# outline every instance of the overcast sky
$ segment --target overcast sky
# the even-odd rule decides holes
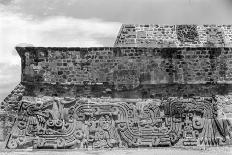
[[[22,43],[32,44],[35,46],[79,46],[83,47],[96,46],[113,46],[114,41],[122,23],[140,23],[163,24],[232,24],[232,0],[0,0],[0,101],[6,97],[20,81],[20,59],[13,47]]]

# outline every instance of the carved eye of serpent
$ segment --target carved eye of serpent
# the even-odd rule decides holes
[[[54,122],[52,120],[48,120],[47,123],[48,126],[54,126]]]
[[[63,124],[61,120],[59,120],[55,122],[55,125],[59,127],[61,127]]]

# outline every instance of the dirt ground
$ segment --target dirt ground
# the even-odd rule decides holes
[[[0,155],[32,155],[30,154],[37,155],[70,155],[74,154],[79,155],[171,155],[220,155],[232,155],[232,147],[212,147],[214,148],[200,149],[190,149],[170,148],[163,148],[143,149],[124,149],[100,150],[51,150],[37,150],[39,151],[31,150],[22,150],[12,151],[6,150],[8,151],[1,150]]]

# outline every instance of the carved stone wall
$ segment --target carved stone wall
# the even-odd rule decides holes
[[[106,148],[128,148],[173,146],[177,147],[222,146],[232,144],[232,64],[232,36],[231,25],[205,25],[201,26],[197,25],[123,25],[118,36],[114,47],[83,48],[59,47],[16,47],[22,61],[22,74],[20,83],[5,99],[0,105],[0,144],[4,143],[5,149],[24,149],[28,148],[41,149],[58,149],[89,148],[93,149]]]
[[[224,116],[216,111],[220,96],[212,97],[205,97],[183,98],[171,97],[163,100],[157,99],[139,99],[83,98],[67,98],[51,97],[45,96],[40,98],[24,96],[18,113],[19,115],[15,122],[6,147],[11,149],[20,148],[26,148],[30,147],[37,148],[108,148],[118,147],[120,148],[139,147],[172,146],[199,146],[203,145],[212,146],[231,144],[231,122]]]

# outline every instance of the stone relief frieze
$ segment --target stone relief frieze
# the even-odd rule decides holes
[[[7,141],[6,147],[11,149],[32,147],[33,148],[89,148],[93,149],[104,148],[122,148],[145,147],[168,146],[199,146],[203,145],[212,146],[231,144],[232,140],[232,128],[231,123],[227,118],[218,117],[217,99],[210,97],[199,97],[186,99],[173,97],[164,100],[156,99],[123,99],[101,98],[69,98],[47,97],[40,98],[24,97],[21,102],[20,110],[9,137]]]

